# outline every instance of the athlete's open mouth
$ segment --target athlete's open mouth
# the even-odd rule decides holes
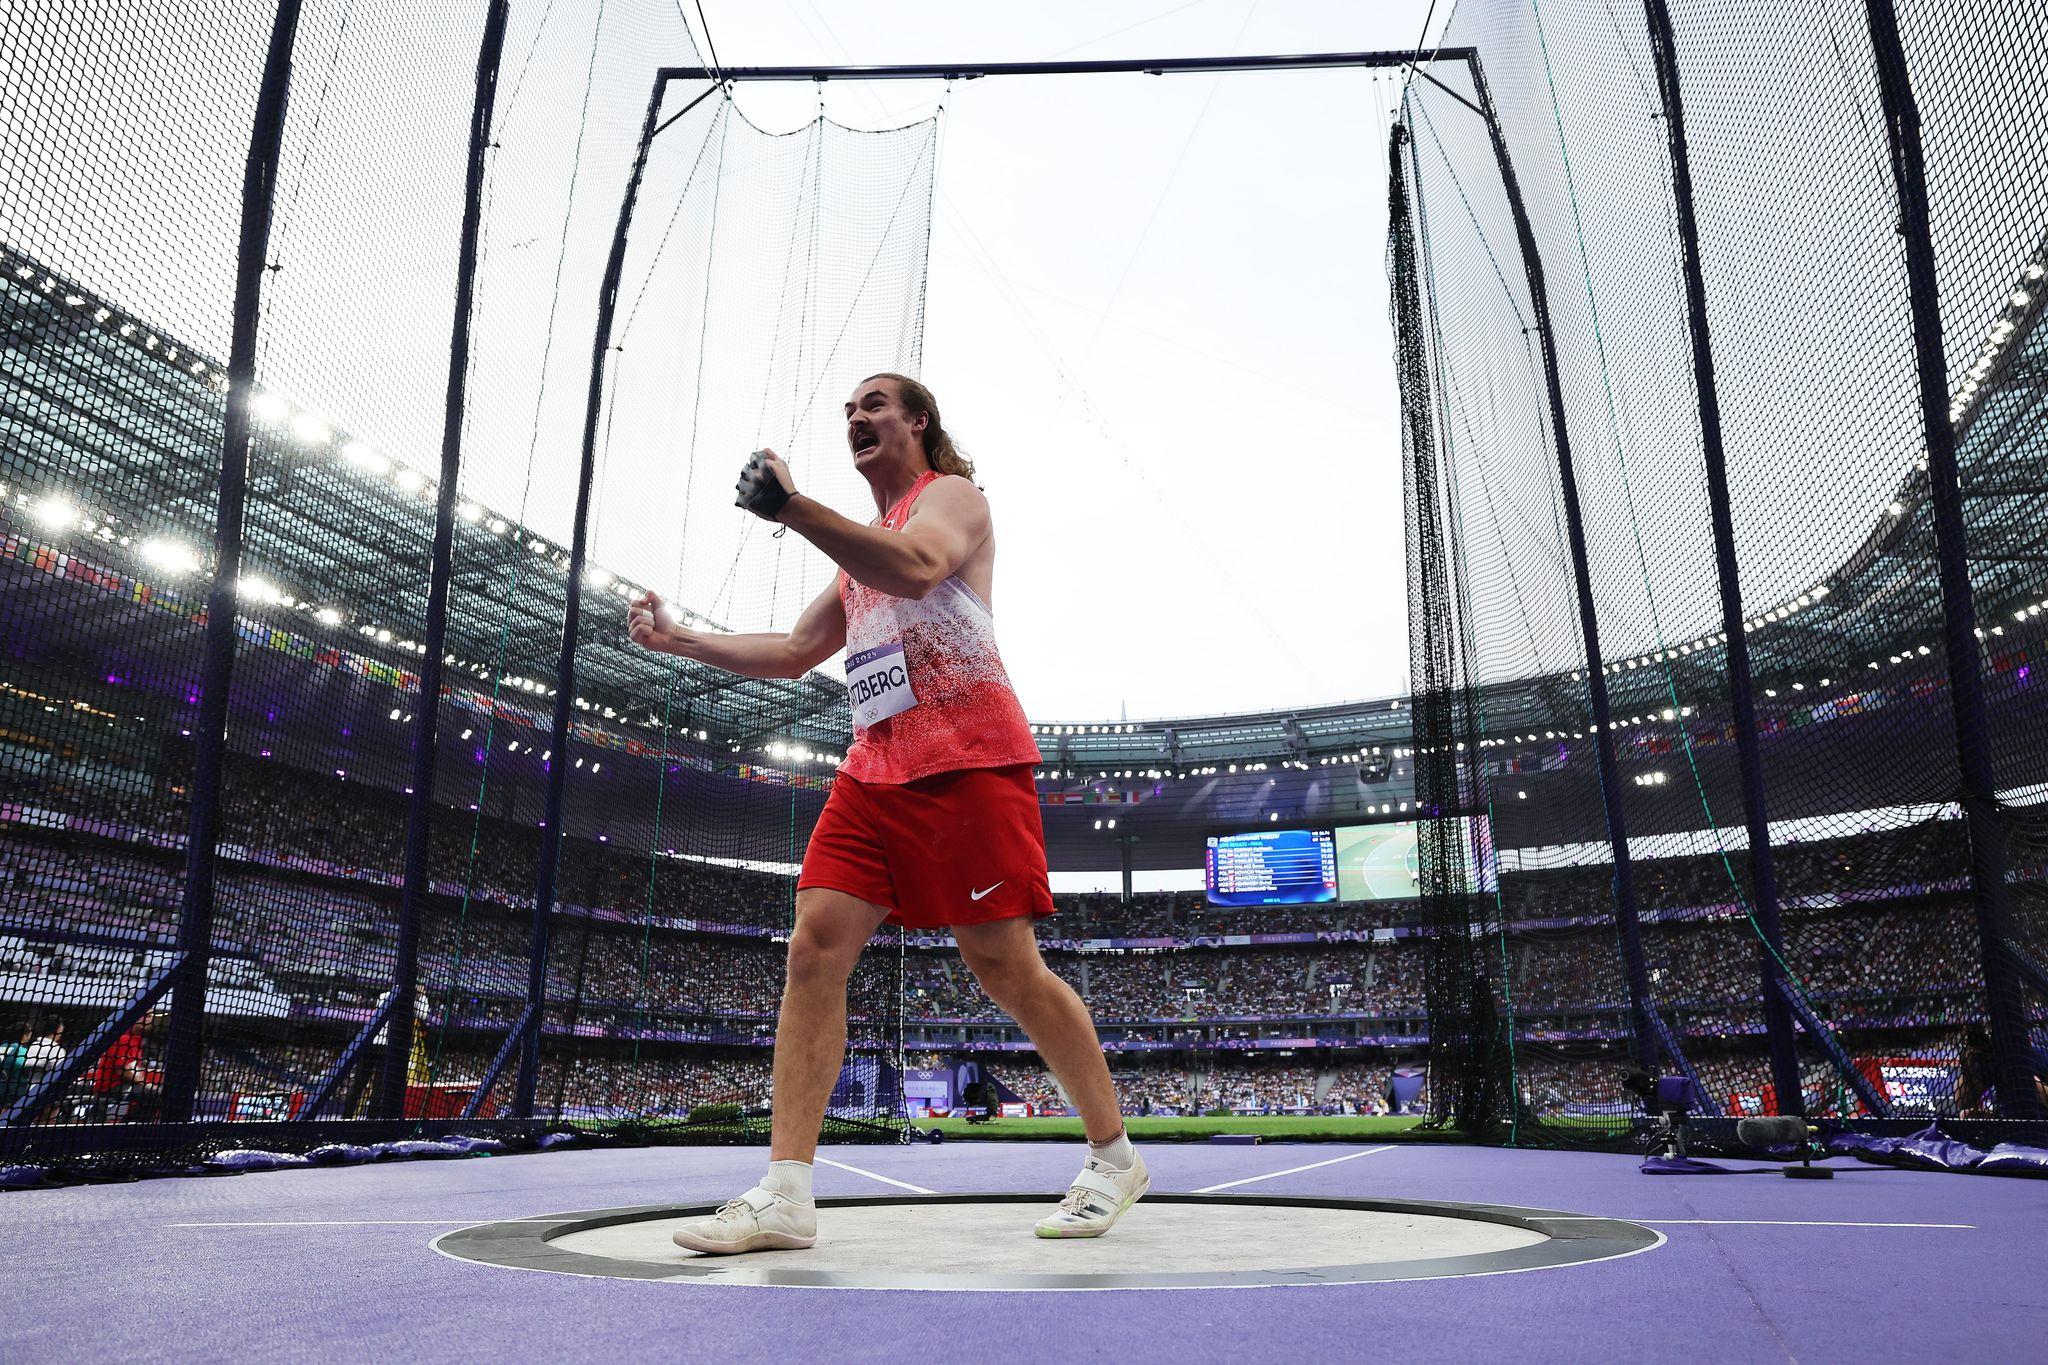
[[[849,442],[854,453],[859,454],[874,448],[879,445],[879,437],[870,430],[862,430],[850,434]]]

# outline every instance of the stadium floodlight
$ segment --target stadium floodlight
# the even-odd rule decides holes
[[[76,506],[60,495],[50,495],[37,502],[30,511],[37,524],[52,529],[63,529],[73,524],[79,519],[80,513]]]
[[[289,415],[289,404],[279,396],[265,391],[259,391],[251,396],[248,405],[251,415],[261,420],[274,423],[284,420]],[[120,331],[124,337],[132,333],[133,327],[125,326]]]
[[[379,628],[374,631],[374,638],[380,643],[389,643],[392,638],[389,629]]]
[[[201,567],[202,561],[198,553],[180,541],[165,537],[157,537],[145,542],[140,548],[140,556],[166,574],[176,576],[194,572]]]
[[[293,434],[304,443],[315,445],[325,445],[333,439],[333,433],[330,427],[314,414],[302,412],[292,420],[291,427]]]
[[[609,587],[614,581],[614,575],[601,567],[593,566],[586,571],[585,580],[588,585],[595,588],[602,589]]]
[[[466,522],[474,524],[482,518],[483,510],[478,504],[464,502],[457,507],[457,515]]]
[[[426,477],[418,471],[408,467],[398,469],[393,481],[405,492],[418,492],[427,485]]]

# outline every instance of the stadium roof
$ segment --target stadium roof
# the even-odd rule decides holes
[[[2048,243],[2018,270],[1999,314],[1982,338],[1950,337],[1951,370],[1966,356],[1971,362],[1950,402],[1956,430],[1971,583],[1980,636],[1991,649],[2010,625],[2048,610],[2048,330],[2039,325],[2048,305]],[[1753,678],[1767,696],[1794,689],[1818,700],[1820,689],[1853,690],[1942,647],[1940,589],[1924,452],[1898,452],[1905,466],[1889,504],[1873,510],[1872,529],[1842,565],[1806,589],[1751,615],[1747,621]],[[1726,694],[1726,636],[1715,632],[1652,653],[1609,661],[1606,667],[1616,720],[1650,719],[1671,706],[1674,683],[1681,702],[1711,701]],[[1579,690],[1555,692],[1546,708],[1562,715],[1581,705]],[[1829,671],[1816,673],[1816,661],[1834,661]]]
[[[69,500],[74,524],[51,529],[95,538],[106,555],[130,554],[157,577],[201,571],[212,530],[226,378],[221,365],[21,253],[0,246],[0,294],[7,302],[10,399],[0,406],[0,431],[36,471],[69,471],[74,485],[5,489],[13,499]],[[291,614],[308,634],[323,626],[350,648],[406,662],[420,654],[435,483],[426,472],[371,449],[279,395],[258,393],[255,409],[243,596],[252,615]],[[1954,399],[1978,612],[1987,639],[2048,605],[2048,332],[2038,326],[2048,295],[2041,259],[2026,263]],[[1864,542],[1833,574],[1750,618],[1750,645],[1760,688],[1824,688],[1848,679],[1803,676],[1817,658],[1872,676],[1940,645],[1896,624],[1941,619],[1924,473],[1910,468]],[[705,731],[746,753],[782,740],[828,759],[850,741],[843,685],[818,673],[796,681],[746,679],[698,664],[647,655],[624,644],[621,602],[638,587],[594,566],[584,582],[578,704],[616,724],[657,727],[673,667],[672,728]],[[1405,700],[1390,699],[1248,715],[1034,725],[1047,779],[1061,781],[1194,775],[1233,763],[1309,768],[1352,762],[1375,772],[1410,735]],[[548,696],[566,598],[566,550],[492,508],[464,500],[456,528],[448,649],[451,666],[532,696]],[[1711,702],[1725,691],[1724,641],[1711,634],[1607,665],[1617,720],[1653,722],[1671,705],[1672,678],[1682,702]],[[1521,697],[1532,727],[1573,721],[1584,691],[1556,677],[1514,681],[1499,690]],[[711,630],[719,625],[685,611],[686,621]]]
[[[136,557],[141,575],[159,580],[204,572],[213,536],[227,379],[222,365],[27,256],[0,246],[0,295],[6,302],[9,399],[0,409],[0,427],[29,486],[6,491],[50,508],[42,519],[53,533],[94,537],[99,555]],[[423,652],[436,480],[423,469],[370,447],[280,395],[259,391],[251,398],[252,428],[242,585],[243,611],[255,618],[295,615],[295,628],[407,664]],[[577,659],[579,706],[620,721],[659,727],[663,695],[674,672],[673,725],[708,730],[745,749],[772,737],[820,751],[843,750],[849,738],[843,685],[818,673],[798,680],[757,680],[635,649],[624,640],[623,602],[640,588],[594,565],[586,576]],[[465,499],[457,506],[446,655],[449,666],[530,695],[551,696],[566,601],[568,551],[499,511]],[[685,622],[713,631],[725,628],[685,609]]]

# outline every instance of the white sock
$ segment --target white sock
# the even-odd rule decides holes
[[[1104,1143],[1090,1143],[1091,1156],[1103,1163],[1118,1170],[1128,1170],[1135,1162],[1135,1154],[1126,1131],[1120,1130],[1116,1137]]]
[[[813,1163],[791,1160],[770,1161],[767,1174],[759,1182],[761,1188],[799,1203],[813,1202],[812,1180],[813,1174]]]

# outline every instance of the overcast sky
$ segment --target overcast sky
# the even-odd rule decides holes
[[[995,599],[1003,651],[1028,713],[1040,720],[1133,718],[1270,709],[1401,693],[1407,687],[1399,441],[1383,264],[1386,112],[1398,96],[1396,76],[1345,71],[1254,75],[986,80],[956,87],[946,104],[938,164],[923,370],[991,494],[1000,543]],[[727,65],[1140,57],[1409,47],[1421,31],[1423,5],[1234,0],[993,6],[861,0],[706,1],[717,56]],[[827,113],[856,127],[896,126],[928,113],[943,92],[928,84],[846,83],[825,88]],[[800,126],[816,108],[811,86],[742,85],[736,99],[751,120],[777,130]]]

